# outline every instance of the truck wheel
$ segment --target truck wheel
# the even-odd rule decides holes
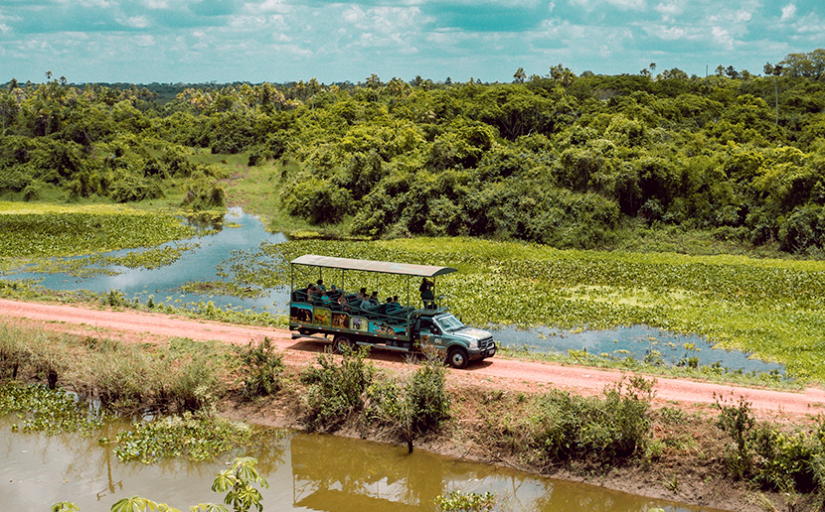
[[[333,352],[340,354],[342,354],[345,348],[352,348],[352,344],[348,337],[340,335],[336,335],[333,340],[332,347]]]
[[[462,369],[466,368],[469,362],[467,351],[463,348],[459,347],[454,347],[449,350],[447,358],[447,363],[454,368],[458,369]]]

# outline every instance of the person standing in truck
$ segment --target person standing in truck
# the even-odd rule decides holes
[[[421,298],[424,304],[424,308],[430,308],[434,307],[434,294],[433,289],[434,283],[430,281],[425,277],[424,277],[418,291],[422,292],[421,293]]]

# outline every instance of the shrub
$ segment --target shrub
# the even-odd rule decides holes
[[[446,371],[441,358],[435,355],[428,358],[424,365],[417,369],[405,389],[404,399],[410,416],[409,423],[412,433],[421,435],[433,429],[440,427],[443,421],[449,418],[449,411],[450,401],[445,391],[446,377]]]
[[[244,396],[251,397],[273,394],[280,389],[280,376],[284,369],[283,355],[277,353],[269,338],[265,337],[263,341],[254,346],[251,342],[246,348],[236,349],[244,368]]]
[[[306,369],[301,376],[302,381],[309,385],[305,401],[307,411],[305,421],[308,429],[332,431],[338,428],[350,415],[363,409],[365,391],[374,378],[375,367],[365,362],[368,349],[364,348],[356,350],[344,347],[344,353],[339,366],[335,362],[331,354],[322,354],[317,357],[320,368],[314,367]]]
[[[556,390],[546,395],[539,405],[539,414],[533,419],[536,423],[535,444],[542,448],[546,457],[553,461],[559,462],[577,458],[593,457],[602,462],[609,463],[626,459],[638,453],[647,442],[651,423],[650,406],[654,381],[648,381],[641,377],[632,377],[628,384],[623,380],[614,386],[605,389],[605,399],[584,398]]]
[[[737,406],[729,405],[718,396],[716,405],[721,411],[716,425],[733,439],[736,446],[735,451],[729,451],[726,455],[726,466],[735,478],[746,478],[751,474],[753,462],[751,453],[752,431],[756,423],[749,404],[741,395]]]

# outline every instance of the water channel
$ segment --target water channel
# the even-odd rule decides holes
[[[213,234],[163,245],[190,244],[195,247],[185,252],[174,264],[153,269],[114,266],[108,269],[113,275],[106,273],[81,278],[62,273],[19,273],[9,276],[14,279],[32,278],[42,280],[41,285],[54,290],[89,290],[97,293],[120,289],[128,299],[136,298],[144,303],[151,295],[154,301],[182,307],[209,301],[220,307],[232,307],[281,315],[286,313],[288,290],[284,288],[262,290],[262,295],[253,299],[215,294],[182,293],[180,288],[188,282],[231,281],[223,267],[233,254],[239,252],[256,253],[262,243],[277,244],[287,240],[283,234],[268,233],[258,218],[246,214],[239,208],[230,208],[224,218],[225,228]],[[749,358],[744,352],[714,349],[706,339],[698,336],[675,335],[664,330],[642,326],[632,326],[600,331],[561,331],[548,327],[526,330],[507,328],[495,331],[495,339],[504,346],[518,347],[536,351],[565,353],[569,350],[584,350],[592,354],[616,357],[633,357],[642,361],[655,350],[664,363],[676,364],[685,359],[695,357],[701,366],[717,364],[729,369],[747,372],[784,372],[784,366]],[[103,256],[121,256],[131,251],[115,251]]]
[[[407,455],[406,448],[346,438],[292,433],[270,436],[252,455],[259,460],[259,469],[271,486],[262,490],[264,510],[268,512],[295,511],[363,512],[372,510],[385,512],[432,511],[437,509],[433,502],[438,495],[457,490],[464,492],[496,492],[500,510],[546,512],[643,512],[657,507],[670,512],[709,510],[663,500],[656,500],[586,484],[579,484],[535,476],[500,467],[460,461],[420,451]],[[110,445],[101,445],[96,440],[103,435],[112,440],[123,424],[111,424],[89,438],[74,434],[55,435],[14,433],[10,428],[11,418],[0,419],[0,505],[7,511],[45,511],[56,501],[73,501],[84,512],[108,512],[117,499],[137,495],[184,510],[191,505],[204,502],[222,503],[222,496],[210,490],[214,477],[227,466],[228,456],[218,461],[199,463],[177,460],[151,465],[119,462]]]

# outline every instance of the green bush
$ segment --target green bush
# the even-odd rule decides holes
[[[310,367],[302,373],[301,380],[309,386],[305,400],[306,412],[305,423],[310,430],[334,431],[353,414],[361,411],[364,405],[365,391],[373,380],[375,372],[374,366],[364,361],[368,353],[368,347],[355,350],[345,346],[340,364],[335,364],[335,358],[329,354],[320,354],[317,360],[321,368]]]
[[[442,422],[449,418],[450,401],[445,389],[446,379],[446,371],[441,358],[436,355],[427,359],[427,361],[415,371],[410,381],[404,389],[404,397],[410,416],[409,423],[412,434],[421,435],[441,426]]]
[[[243,365],[244,379],[244,394],[248,397],[252,397],[273,394],[281,388],[280,375],[284,370],[283,355],[277,353],[270,339],[266,336],[263,341],[255,345],[251,343],[246,348],[237,348],[236,350]]]
[[[624,460],[642,452],[648,440],[651,421],[651,405],[653,381],[648,381],[641,377],[631,377],[628,383],[623,381],[605,390],[605,397],[601,399],[595,397],[585,398],[556,390],[544,396],[538,403],[538,413],[532,420],[535,424],[535,442],[550,460],[559,462],[577,458],[592,457],[601,462],[608,463]]]

